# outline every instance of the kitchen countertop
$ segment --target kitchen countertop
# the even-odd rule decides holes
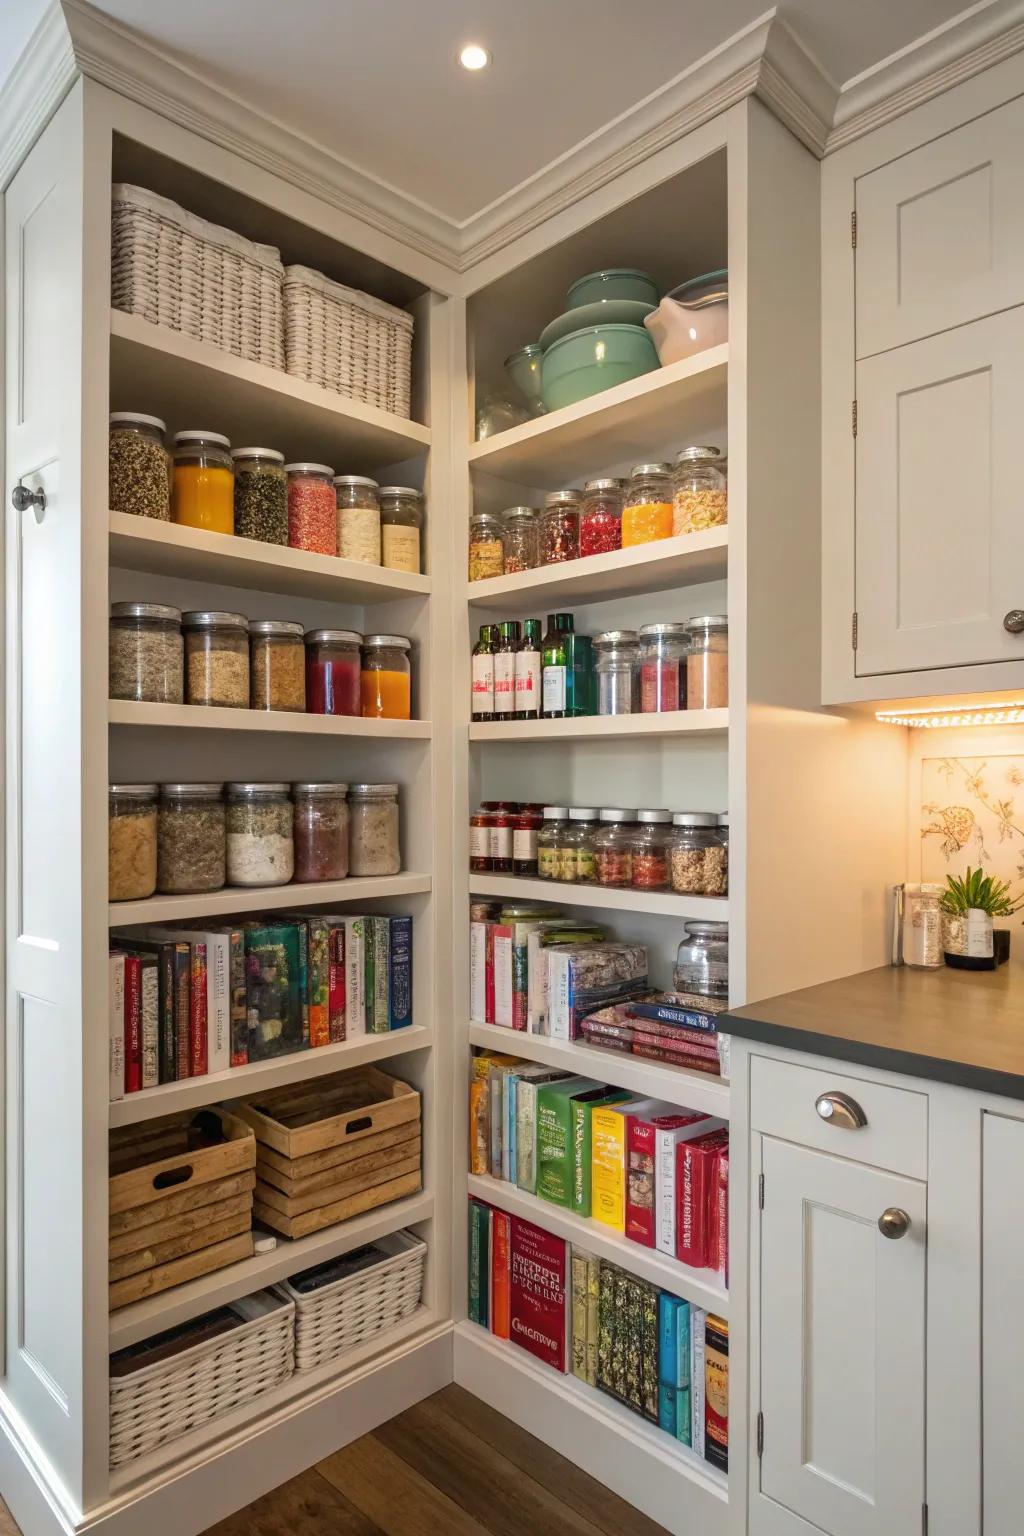
[[[932,971],[887,966],[746,1005],[722,1016],[719,1028],[736,1036],[899,1073],[948,1082],[971,1089],[1024,1099],[1024,965],[1009,963],[992,972],[973,972],[944,968]]]

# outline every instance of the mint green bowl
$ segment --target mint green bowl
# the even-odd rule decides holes
[[[619,324],[589,327],[572,333],[553,343],[544,354],[542,366],[542,390],[544,403],[548,410],[557,410],[657,369],[660,365],[653,339],[645,327]]]
[[[645,302],[657,306],[661,296],[658,284],[652,276],[639,269],[604,269],[583,276],[575,281],[570,287],[567,294],[567,304],[570,309],[601,301],[616,300],[627,300]]]

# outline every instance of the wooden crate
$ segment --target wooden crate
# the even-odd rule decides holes
[[[367,1066],[344,1071],[311,1083],[301,1083],[276,1090],[250,1100],[232,1103],[232,1112],[251,1127],[259,1143],[291,1161],[329,1149],[341,1148],[357,1141],[420,1118],[420,1096],[415,1089],[373,1067]]]
[[[370,1210],[417,1192],[422,1186],[421,1170],[413,1172],[352,1195],[331,1205],[322,1206],[297,1216],[288,1216],[266,1205],[257,1197],[254,1203],[254,1216],[260,1224],[293,1240],[344,1221]]]

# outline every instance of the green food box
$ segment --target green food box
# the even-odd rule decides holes
[[[593,1108],[621,1103],[633,1097],[628,1091],[603,1087],[570,1099],[572,1163],[572,1189],[571,1208],[579,1215],[591,1217],[592,1161],[591,1113]]]
[[[536,1192],[539,1197],[567,1208],[572,1208],[574,1177],[573,1138],[573,1108],[577,1098],[604,1094],[608,1089],[593,1079],[573,1078],[566,1081],[547,1083],[540,1086],[537,1096],[536,1125]]]

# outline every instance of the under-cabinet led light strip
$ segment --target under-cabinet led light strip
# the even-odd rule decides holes
[[[974,707],[964,704],[941,710],[925,709],[898,711],[876,711],[876,719],[881,722],[917,729],[992,726],[1024,723],[1024,701],[1013,701],[1003,704]]]

